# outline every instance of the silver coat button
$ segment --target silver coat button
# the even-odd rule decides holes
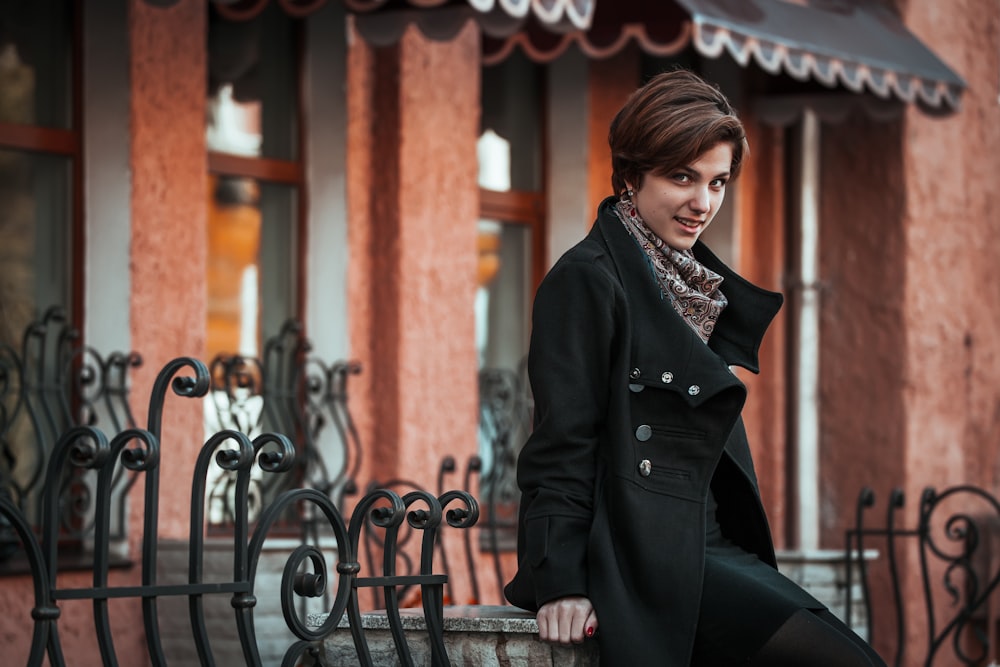
[[[631,383],[628,386],[629,390],[634,393],[638,393],[644,390],[645,386],[641,384]]]
[[[629,377],[632,379],[637,379],[641,376],[641,372],[638,368],[634,368],[629,372]]]
[[[672,382],[674,378],[673,374],[668,371],[661,374],[661,382],[668,384]]]
[[[700,392],[700,387],[697,385],[691,385],[688,389],[688,391],[689,395],[694,396],[698,395]]]
[[[644,459],[639,463],[638,468],[639,474],[644,477],[648,477],[651,473],[652,468],[651,463],[648,459]]]
[[[644,442],[650,439],[652,435],[652,428],[648,425],[643,424],[636,429],[635,434],[637,440]]]

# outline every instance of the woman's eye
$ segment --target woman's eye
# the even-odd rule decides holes
[[[683,173],[678,173],[673,176],[674,180],[681,183],[685,183],[690,182],[691,178],[690,175]]]
[[[711,182],[711,186],[717,188],[721,188],[726,186],[727,182],[725,179],[716,179]]]

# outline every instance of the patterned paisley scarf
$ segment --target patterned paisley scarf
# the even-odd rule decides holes
[[[722,276],[707,268],[696,260],[691,250],[678,251],[670,247],[651,230],[639,216],[633,203],[625,198],[616,203],[615,210],[628,232],[644,251],[662,294],[668,295],[673,308],[706,343],[713,331],[719,316],[729,302],[719,288],[723,280]]]

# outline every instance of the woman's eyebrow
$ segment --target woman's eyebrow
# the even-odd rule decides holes
[[[688,166],[682,166],[678,168],[678,171],[683,171],[687,172],[694,177],[698,179],[702,178],[702,173],[692,167]],[[715,175],[712,180],[720,178],[726,178],[730,176],[731,172],[730,170],[726,170]]]

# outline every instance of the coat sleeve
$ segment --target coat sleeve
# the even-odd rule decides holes
[[[594,492],[599,436],[607,417],[611,355],[615,345],[617,304],[622,303],[620,286],[605,269],[586,261],[564,261],[556,265],[540,287],[535,299],[528,367],[535,407],[534,428],[518,458],[518,483],[522,492],[520,563],[520,576],[529,576],[533,585],[536,607],[554,599],[570,595],[587,595],[586,559],[588,538],[593,517]]]

